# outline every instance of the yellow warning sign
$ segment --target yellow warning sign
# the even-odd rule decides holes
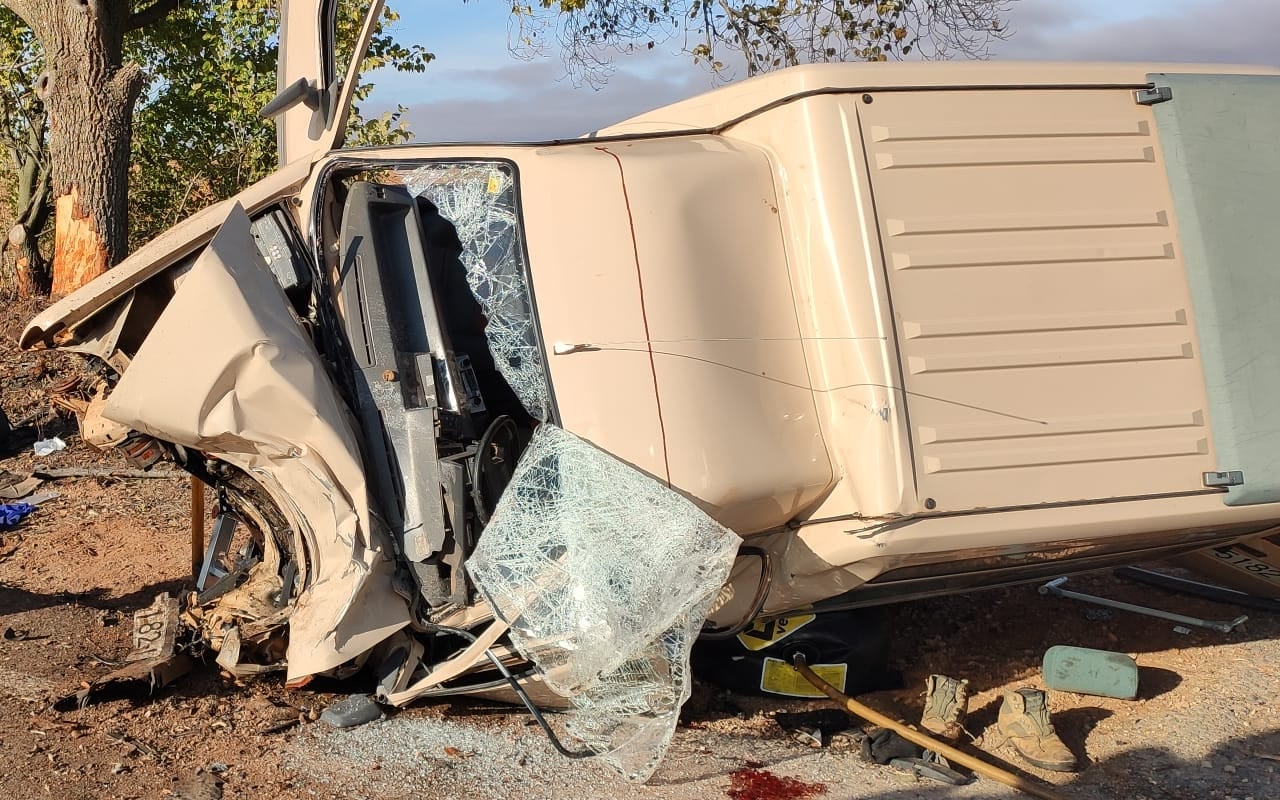
[[[792,616],[763,620],[756,620],[751,627],[736,636],[745,649],[752,651],[757,651],[781,641],[817,618],[812,614],[801,614]]]
[[[806,680],[792,665],[780,659],[765,657],[759,689],[774,694],[798,698],[825,697],[823,693]],[[815,674],[839,690],[844,691],[848,664],[816,664],[809,666]]]

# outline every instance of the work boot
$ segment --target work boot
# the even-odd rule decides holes
[[[1077,765],[1076,758],[1057,735],[1051,721],[1045,691],[1029,688],[1021,688],[1015,691],[1005,692],[997,720],[997,729],[1004,742],[1010,743],[1022,758],[1034,766],[1053,771],[1070,772],[1075,770]]]
[[[968,709],[969,685],[968,680],[958,680],[942,675],[933,674],[929,676],[926,682],[925,699],[921,725],[925,730],[949,741],[958,741],[964,732],[964,724]]]

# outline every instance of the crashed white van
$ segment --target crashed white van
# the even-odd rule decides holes
[[[338,150],[355,74],[338,81],[327,59],[332,2],[288,2],[277,117],[282,168],[268,179],[182,223],[31,322],[22,344],[76,350],[104,360],[116,374],[94,414],[99,444],[172,461],[218,489],[222,512],[199,588],[182,610],[185,623],[233,673],[286,669],[292,685],[377,658],[391,661],[385,700],[400,703],[434,692],[493,688],[488,653],[515,664],[531,656],[508,645],[508,627],[537,614],[538,596],[498,597],[474,579],[520,572],[494,553],[469,563],[503,519],[507,546],[542,519],[600,523],[600,564],[654,562],[672,581],[636,592],[657,622],[732,631],[753,619],[803,609],[847,608],[1043,577],[1227,544],[1280,526],[1280,331],[1277,209],[1280,205],[1280,70],[1133,64],[910,63],[803,66],[744,81],[569,141],[522,145],[450,144]],[[554,572],[565,548],[529,545],[529,559]]]

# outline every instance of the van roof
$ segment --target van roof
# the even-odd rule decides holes
[[[846,63],[802,65],[729,84],[685,100],[644,113],[597,131],[596,136],[607,136],[722,129],[765,108],[813,94],[885,90],[1009,88],[1140,87],[1149,85],[1148,75],[1155,73],[1236,74],[1280,75],[1280,69],[1268,66],[1142,62],[1087,62],[939,61],[923,62]]]

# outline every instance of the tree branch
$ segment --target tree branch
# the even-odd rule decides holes
[[[29,0],[0,0],[0,6],[6,7],[19,17],[24,23],[34,31],[36,28],[33,18],[34,14],[33,8]]]
[[[152,4],[131,14],[125,26],[125,31],[131,31],[157,23],[166,17],[178,4],[178,0],[155,0]],[[19,2],[23,0],[1,0],[6,3],[13,2]]]

